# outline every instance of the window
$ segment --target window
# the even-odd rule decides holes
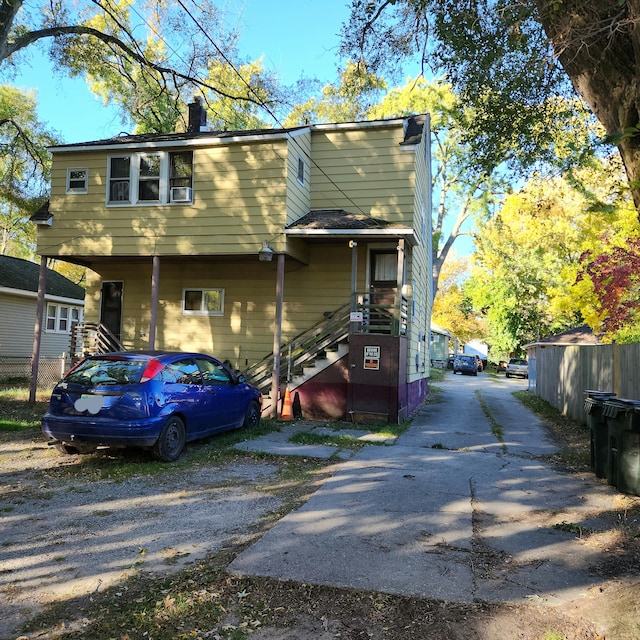
[[[81,320],[82,316],[82,312],[81,308],[49,303],[47,306],[45,327],[47,332],[64,333],[70,333],[73,323]]]
[[[183,315],[193,315],[222,316],[224,311],[224,289],[185,289],[183,292]]]
[[[232,384],[231,378],[223,367],[209,360],[197,358],[196,359],[203,377],[204,384],[208,386],[228,386]]]
[[[108,163],[108,184],[107,203],[112,205],[125,204],[145,204],[152,203],[163,204],[175,202],[187,203],[192,201],[193,167],[193,151],[181,151],[179,152],[135,153],[128,155],[110,157]]]
[[[161,160],[159,155],[144,155],[139,158],[138,201],[160,201]]]
[[[185,359],[168,364],[159,374],[162,381],[168,383],[191,385],[202,385],[202,378],[199,369],[194,360],[190,359]]]
[[[193,156],[192,152],[178,152],[169,154],[170,162],[170,173],[169,177],[170,181],[169,188],[180,187],[192,188]]]
[[[66,193],[73,193],[82,194],[87,193],[88,187],[88,170],[85,168],[68,168],[67,171]]]
[[[303,159],[299,157],[298,160],[297,180],[298,180],[300,184],[304,184],[304,174],[305,164]]]
[[[121,157],[113,157],[109,159],[109,188],[108,203],[130,203],[130,186],[131,178],[130,174],[131,160],[130,156],[125,156]]]

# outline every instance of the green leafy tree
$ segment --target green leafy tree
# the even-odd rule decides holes
[[[415,55],[436,74],[444,74],[464,103],[474,114],[467,141],[474,149],[474,158],[489,171],[497,159],[505,158],[513,166],[530,166],[555,154],[556,123],[571,117],[571,102],[554,100],[555,96],[571,96],[575,89],[590,108],[620,151],[636,208],[640,210],[640,92],[638,86],[640,56],[639,33],[635,26],[640,20],[640,4],[623,0],[529,0],[521,2],[502,0],[480,0],[462,3],[457,0],[353,0],[350,21],[343,29],[343,52],[353,58],[366,61],[373,73],[396,68]]]
[[[339,85],[328,84],[322,87],[319,97],[313,96],[303,103],[294,106],[284,122],[285,126],[296,126],[313,122],[336,123],[363,120],[367,118],[378,101],[386,88],[386,82],[381,78],[367,71],[366,66],[348,61],[341,75]]]
[[[50,168],[50,162],[46,147],[55,143],[55,139],[46,130],[43,124],[37,120],[35,97],[31,94],[26,94],[12,87],[0,85],[0,253],[13,255],[27,258],[33,255],[35,240],[35,229],[29,218],[44,201],[47,193]]]
[[[444,264],[440,277],[440,287],[434,299],[432,311],[432,321],[447,329],[463,344],[473,339],[484,339],[486,332],[484,319],[473,308],[471,302],[464,292],[463,283],[469,270],[469,259],[452,254]]]
[[[472,300],[475,308],[482,310],[487,320],[488,340],[494,352],[518,353],[524,344],[583,323],[593,300],[585,286],[576,287],[580,258],[588,251],[599,253],[603,245],[603,232],[619,239],[637,232],[636,212],[626,199],[620,165],[614,159],[553,179],[532,178],[521,191],[510,196],[499,213],[479,226],[474,268],[465,290]]]
[[[151,0],[144,2],[129,0],[89,0],[82,4],[64,0],[27,4],[20,0],[0,0],[0,66],[7,75],[14,71],[35,43],[45,43],[56,68],[73,76],[85,76],[96,92],[106,100],[121,106],[123,122],[134,121],[139,131],[168,132],[184,126],[184,103],[190,102],[194,91],[218,100],[252,104],[255,109],[263,108],[265,80],[254,90],[241,82],[228,83],[229,76],[219,72],[220,65],[239,66],[234,58],[238,34],[234,31],[225,32],[221,27],[225,22],[223,12],[210,0],[189,6],[181,0]]]

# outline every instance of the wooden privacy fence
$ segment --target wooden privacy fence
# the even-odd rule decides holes
[[[543,346],[537,345],[529,350],[530,374],[530,389],[571,419],[586,421],[586,413],[584,408],[585,390],[595,390],[615,392],[618,397],[640,400],[640,343],[621,345],[614,344],[592,345]]]

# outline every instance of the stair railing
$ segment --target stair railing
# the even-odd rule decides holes
[[[124,347],[117,337],[102,323],[84,322],[75,322],[72,326],[71,331],[70,346],[71,362],[74,364],[86,356],[121,351],[125,351]]]

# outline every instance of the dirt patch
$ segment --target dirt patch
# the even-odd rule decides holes
[[[331,463],[300,461],[310,473],[293,481],[287,478],[288,459],[238,454],[232,461],[216,464],[196,463],[162,469],[160,475],[133,475],[121,480],[101,479],[73,471],[74,459],[62,458],[34,433],[0,437],[0,476],[2,535],[0,551],[0,638],[14,640],[21,633],[30,640],[85,638],[93,640],[211,640],[252,638],[256,640],[327,640],[331,639],[434,640],[586,640],[606,637],[610,640],[640,639],[638,596],[640,581],[640,510],[637,499],[620,496],[618,510],[597,516],[608,525],[592,530],[573,530],[571,522],[559,523],[594,550],[594,570],[602,579],[600,585],[579,599],[556,608],[537,600],[525,605],[477,603],[465,604],[268,579],[232,577],[224,571],[233,558],[320,484],[331,471]],[[485,565],[476,568],[489,573],[506,560],[482,553],[482,524],[479,520],[475,554],[469,554],[469,563],[484,557]],[[553,515],[533,513],[521,516],[557,524]]]

